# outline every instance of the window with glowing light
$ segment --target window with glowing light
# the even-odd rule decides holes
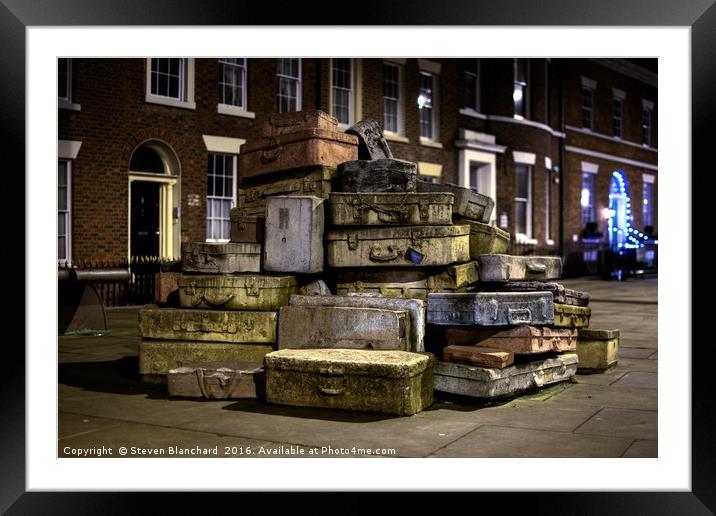
[[[435,94],[435,90],[436,76],[432,73],[421,71],[419,75],[419,95],[417,101],[420,114],[420,133],[421,137],[433,140],[437,140],[437,126],[435,114],[436,101]]]
[[[595,174],[585,172],[583,175],[582,185],[580,199],[580,203],[582,210],[582,226],[585,227],[588,223],[596,221],[596,203],[594,202],[595,192]]]
[[[643,182],[643,222],[644,226],[653,226],[653,183],[649,182]]]
[[[525,118],[529,117],[528,94],[528,60],[523,58],[515,58],[513,61],[513,91],[514,115],[518,117]]]

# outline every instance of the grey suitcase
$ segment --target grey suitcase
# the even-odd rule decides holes
[[[587,306],[589,303],[590,296],[587,292],[566,288],[562,285],[554,282],[532,281],[512,281],[503,283],[480,283],[477,288],[481,291],[494,291],[498,290],[503,291],[547,291],[552,292],[555,304],[564,304],[578,306]]]
[[[358,152],[358,159],[365,160],[388,159],[392,159],[393,155],[383,135],[383,132],[379,124],[374,119],[364,119],[345,130],[346,134],[351,134],[357,136],[359,141]]]
[[[409,333],[411,344],[407,351],[424,352],[425,310],[425,302],[418,299],[387,298],[376,295],[345,296],[319,295],[292,295],[289,301],[289,306],[331,306],[351,308],[378,308],[386,310],[405,311],[411,315],[409,323],[410,329]]]
[[[553,357],[510,366],[503,369],[483,367],[459,363],[443,362],[436,362],[433,369],[434,381],[434,387],[437,391],[474,397],[490,399],[512,396],[570,379],[576,374],[578,361],[576,353],[566,353]]]
[[[537,325],[548,325],[554,323],[554,305],[551,292],[501,293],[486,293],[428,293],[427,320],[428,324],[443,325],[461,325],[504,326],[528,324]]]
[[[182,272],[212,273],[217,274],[225,274],[260,271],[261,249],[261,244],[255,243],[221,243],[187,242],[182,244]]]
[[[508,253],[510,245],[510,233],[490,225],[466,219],[461,219],[456,223],[470,226],[470,254],[472,259],[476,259],[480,256],[486,254],[501,254]]]
[[[275,272],[316,273],[323,270],[324,253],[323,248],[324,216],[323,199],[311,196],[276,196],[267,199],[264,253],[264,270]]]
[[[179,279],[179,290],[180,306],[188,308],[209,308],[223,310],[240,310],[275,311],[281,306],[287,305],[290,296],[298,292],[298,286],[295,276],[241,275],[232,276],[226,275],[217,276],[211,275],[182,275]]]
[[[416,187],[418,192],[447,192],[452,193],[455,197],[455,202],[453,205],[453,217],[461,217],[483,223],[489,223],[494,206],[494,200],[490,197],[476,192],[476,191],[453,184],[448,184],[432,183],[427,181],[417,180]]]
[[[554,256],[514,256],[502,254],[482,255],[478,257],[479,272],[481,281],[492,282],[535,280],[551,280],[560,278],[562,265],[561,258]]]
[[[394,159],[380,159],[376,160],[362,160],[346,161],[337,166],[339,190],[343,192],[359,192],[370,193],[393,192],[416,192],[417,165],[411,162]]]
[[[208,362],[187,364],[177,368],[169,370],[167,374],[167,390],[170,397],[181,397],[215,399],[265,399],[265,375],[261,363],[224,362]]]
[[[330,208],[331,224],[336,225],[452,225],[452,205],[454,198],[451,194],[439,193],[435,194],[425,193],[354,193],[331,193],[330,198]]]
[[[467,226],[406,226],[408,227],[373,228],[350,230],[335,230],[326,232],[328,266],[335,267],[442,266],[469,261],[469,230]]]
[[[308,349],[331,348],[392,350],[410,350],[409,313],[405,311],[397,311],[374,308],[322,306],[302,306],[295,305],[282,307],[279,314],[278,337],[278,349]]]

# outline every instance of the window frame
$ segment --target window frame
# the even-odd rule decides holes
[[[647,226],[654,226],[654,211],[653,207],[654,197],[654,182],[653,178],[643,177],[642,200],[642,220],[644,228]],[[647,191],[648,189],[649,196],[647,200]],[[649,220],[647,223],[647,211]]]
[[[81,106],[72,100],[74,94],[72,86],[73,84],[73,59],[69,58],[58,58],[56,62],[57,66],[58,88],[58,108],[75,111],[81,111]],[[67,96],[62,98],[59,94],[59,63],[60,59],[66,59],[67,63],[67,77],[66,82]]]
[[[183,74],[180,78],[180,98],[160,95],[152,93],[152,63],[153,59],[165,59],[163,58],[146,58],[145,102],[172,107],[195,110],[196,106],[194,95],[195,95],[195,58],[166,58],[169,59],[181,59],[183,62],[182,70]]]
[[[595,88],[583,84],[581,87],[581,96],[582,100],[581,105],[581,123],[582,129],[593,131],[595,130],[594,106],[595,96]],[[588,112],[589,116],[589,126],[585,126],[585,112]],[[586,106],[585,101],[589,97],[590,106]],[[586,93],[590,94],[588,96],[584,94]]]
[[[238,65],[233,63],[225,63],[221,61],[229,58],[225,57],[217,59],[220,71],[219,90],[219,99],[217,105],[217,113],[220,114],[254,119],[256,114],[248,110],[248,58],[230,58],[232,59],[243,59],[243,65]],[[223,66],[226,64],[233,66],[240,66],[243,70],[242,102],[242,107],[229,104],[222,103],[222,90]]]
[[[653,117],[653,108],[645,106],[643,106],[642,111],[642,145],[649,147],[652,147]],[[648,113],[648,125],[645,123]]]
[[[340,58],[349,60],[350,66],[350,89],[340,88],[341,90],[349,92],[348,97],[348,122],[342,122],[338,120],[338,127],[345,128],[352,126],[355,122],[356,116],[356,71],[357,69],[355,59],[351,58]],[[335,112],[336,108],[336,104],[334,94],[337,88],[334,78],[334,73],[336,69],[334,62],[336,58],[330,58],[330,83],[331,87],[330,94],[330,108],[331,115],[338,119]]]
[[[404,64],[393,61],[383,60],[383,81],[382,79],[383,92],[382,96],[383,102],[383,116],[384,134],[391,136],[405,137],[405,124],[404,107],[405,103],[403,91],[404,87]],[[385,66],[394,67],[397,71],[397,90],[399,95],[397,99],[385,96],[385,83],[386,79],[385,72]],[[396,100],[396,131],[393,131],[385,129],[385,99]]]
[[[67,209],[62,211],[65,216],[65,226],[66,230],[65,237],[65,251],[66,257],[60,260],[59,253],[57,258],[58,264],[67,265],[71,264],[72,260],[72,185],[72,159],[58,158],[58,176],[60,163],[65,163],[67,176],[66,179],[66,203]],[[59,216],[61,212],[58,202],[57,211]],[[58,177],[57,190],[59,190],[59,176]],[[59,248],[59,230],[57,236]],[[58,192],[58,201],[59,199],[59,191]]]
[[[276,112],[285,112],[280,110],[280,79],[282,78],[294,80],[296,83],[296,108],[294,112],[302,111],[302,58],[279,58],[277,60],[276,75],[275,73],[277,90],[276,91]],[[286,59],[296,59],[298,63],[297,77],[280,74],[278,70],[278,66],[279,62]]]
[[[520,120],[530,119],[530,97],[529,93],[530,73],[530,60],[527,58],[513,58],[513,87],[512,91],[513,95],[513,118]],[[523,114],[517,113],[517,107],[515,103],[514,94],[518,85],[520,85],[522,90],[523,110]],[[525,64],[525,76],[523,81],[518,80],[518,70],[519,60],[524,60]]]
[[[421,69],[419,71],[419,96],[422,89],[420,86],[420,76],[430,76],[431,80],[431,105],[428,109],[430,110],[430,120],[431,134],[428,136],[424,136],[422,132],[422,109],[426,108],[419,108],[419,114],[420,138],[421,142],[438,142],[440,137],[438,109],[439,95],[438,89],[439,79],[439,74],[435,72]]]
[[[624,98],[614,96],[613,99],[612,109],[613,113],[612,120],[613,121],[612,128],[613,136],[616,138],[623,139],[623,130],[624,126],[623,122],[624,118]],[[619,116],[617,116],[617,108],[616,110],[617,103],[620,107],[619,112],[620,110]],[[617,127],[619,127],[618,134],[617,133]]]
[[[580,201],[581,219],[582,229],[584,229],[589,222],[598,222],[597,217],[595,198],[596,192],[596,174],[583,170],[582,171],[582,179],[580,191]],[[585,189],[585,179],[590,178],[589,185],[589,196],[590,204],[584,207],[581,203],[581,199],[582,193]],[[585,221],[585,213],[588,209],[590,213],[590,220]]]
[[[534,166],[524,163],[519,163],[515,163],[515,193],[513,197],[513,208],[515,211],[515,221],[514,225],[515,229],[516,240],[528,240],[532,239],[533,229],[532,211],[533,199],[532,201],[533,193],[532,182]],[[525,167],[527,174],[527,198],[519,197],[517,195],[517,171],[519,167]],[[518,202],[521,203],[525,203],[525,211],[526,215],[525,226],[525,233],[521,233],[517,231],[517,211],[516,206]]]
[[[551,224],[552,224],[552,193],[551,189],[552,179],[552,173],[549,168],[545,167],[545,242],[549,245],[553,245],[554,243]]]
[[[232,175],[231,173],[232,181],[231,196],[222,196],[210,195],[207,187],[206,199],[205,228],[205,241],[212,243],[225,243],[230,241],[230,219],[223,219],[215,217],[209,217],[209,204],[211,200],[218,200],[223,201],[230,199],[230,209],[236,207],[237,203],[237,197],[238,161],[238,155],[229,153],[215,152],[208,152],[208,157],[214,157],[218,156],[231,158]],[[210,237],[208,225],[210,220],[214,221],[217,220],[221,221],[225,220],[229,220],[229,224],[227,234],[227,239]],[[214,170],[207,170],[207,180],[210,175],[216,175]]]
[[[475,113],[481,113],[481,89],[480,85],[481,69],[481,58],[470,58],[475,61],[475,67],[474,71],[466,69],[463,70],[463,77],[465,89],[463,93],[463,103],[464,105],[467,97],[467,75],[474,77],[475,85],[475,96],[472,100],[474,107],[466,105],[463,106],[464,109],[470,110]]]

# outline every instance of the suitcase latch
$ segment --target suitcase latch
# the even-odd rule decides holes
[[[358,247],[358,235],[349,233],[347,235],[347,241],[349,250],[356,250]]]
[[[419,248],[422,247],[424,237],[422,231],[412,230],[410,232],[410,239],[412,246]]]
[[[426,200],[422,200],[422,198],[419,202],[419,213],[421,221],[425,221],[428,217],[429,207],[429,202]]]
[[[259,288],[256,284],[255,280],[252,277],[251,279],[247,279],[246,283],[247,295],[255,297],[259,296]]]
[[[307,178],[303,180],[303,187],[302,192],[314,192],[316,189],[316,182],[313,180]]]

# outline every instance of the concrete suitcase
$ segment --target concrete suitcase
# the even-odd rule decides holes
[[[478,257],[479,272],[481,281],[489,282],[490,281],[541,280],[559,279],[561,275],[562,262],[560,257],[552,256],[514,256],[502,254],[494,254],[492,255],[482,255]]]
[[[416,163],[395,159],[380,159],[376,160],[353,160],[342,163],[337,166],[339,191],[344,192],[379,193],[390,192],[416,192],[417,168]]]
[[[584,328],[588,327],[591,314],[591,308],[587,306],[578,306],[555,303],[554,307],[555,319],[553,324],[555,327],[568,328]]]
[[[328,265],[332,267],[364,267],[409,266],[440,266],[469,261],[469,231],[467,226],[406,226],[408,227],[373,228],[349,230],[335,230],[326,232]]]
[[[471,327],[457,328],[446,328],[445,333],[446,340],[450,345],[467,346],[473,346],[477,348],[488,348],[506,351],[520,355],[553,352],[574,352],[577,348],[577,330],[571,329],[554,329],[546,327],[538,327],[526,325],[505,329],[499,329],[495,330]]]
[[[147,305],[139,311],[139,337],[158,339],[242,343],[276,343],[277,312],[199,310],[189,309],[159,308],[155,305]]]
[[[452,184],[447,184],[433,183],[426,181],[418,180],[416,186],[418,192],[447,192],[452,193],[455,197],[455,201],[453,205],[453,216],[457,218],[461,217],[483,223],[489,223],[494,206],[494,200],[486,195],[480,194],[473,190]]]
[[[153,381],[162,379],[152,378],[152,375],[166,375],[169,370],[188,364],[202,362],[245,362],[262,363],[264,356],[275,349],[270,345],[264,344],[249,344],[227,343],[140,339],[139,350],[139,375],[150,375],[144,380]]]
[[[450,345],[443,348],[443,361],[466,363],[488,368],[495,368],[502,369],[514,363],[514,353],[498,349],[493,349],[484,347],[470,346]]]
[[[436,362],[434,369],[434,378],[435,390],[455,394],[465,395],[480,398],[492,399],[515,395],[549,385],[568,380],[576,374],[578,359],[575,353],[567,353],[554,357],[510,366],[503,369],[493,368],[486,368],[478,366],[447,362]]]
[[[409,193],[355,193],[331,193],[330,198],[330,208],[331,224],[336,225],[452,225],[452,204],[454,199],[451,194]]]
[[[263,121],[261,134],[263,138],[277,136],[306,130],[315,129],[331,131],[337,131],[338,122],[336,118],[321,110],[304,111],[279,113],[273,114]]]
[[[552,324],[554,320],[554,305],[551,293],[547,292],[503,293],[483,293],[428,293],[427,324],[446,325],[462,325],[503,326],[529,324],[538,325]]]
[[[169,370],[167,374],[167,389],[170,397],[181,397],[215,399],[265,399],[265,374],[261,363],[221,362],[189,364]]]
[[[579,329],[577,340],[577,354],[579,358],[579,367],[578,371],[583,373],[602,372],[618,363],[619,339],[619,329],[606,330],[586,329]]]
[[[182,271],[203,273],[224,274],[247,272],[260,272],[261,244],[255,243],[222,243],[188,242],[182,244]]]
[[[456,223],[470,226],[470,255],[472,259],[476,259],[480,256],[486,254],[499,254],[508,253],[510,245],[510,233],[490,225],[465,219],[461,219]]]
[[[336,348],[390,350],[410,351],[410,317],[408,312],[374,308],[321,306],[285,306],[280,309],[278,332],[278,349],[303,349]]]
[[[281,350],[266,355],[264,363],[266,374],[267,402],[277,404],[387,413],[399,415],[412,415],[430,406],[433,399],[432,367],[434,360],[431,354],[399,351],[386,351],[331,349],[315,350]]]
[[[285,195],[308,195],[326,199],[330,194],[332,181],[336,173],[336,169],[328,167],[311,167],[302,169],[284,172],[271,176],[254,178],[240,182],[238,190],[238,212],[242,215],[257,215],[264,217],[265,211],[266,199],[272,196]]]
[[[232,208],[230,212],[230,241],[232,242],[264,244],[264,230],[265,220],[263,215],[242,215],[242,208]]]
[[[264,253],[264,267],[266,271],[280,272],[315,273],[323,271],[324,253],[323,247],[324,217],[323,199],[311,196],[276,196],[267,199],[266,210]]]
[[[288,304],[288,300],[291,295],[297,293],[298,289],[296,278],[292,276],[242,275],[232,276],[182,275],[179,281],[180,306],[188,308],[207,308],[225,310],[274,311]]]
[[[322,129],[308,129],[278,135],[273,137],[256,140],[242,145],[241,152],[239,156],[239,172],[242,180],[259,176],[297,168],[321,166],[336,167],[341,163],[357,159],[358,153],[358,137],[340,132]]]
[[[330,306],[352,308],[378,308],[386,310],[405,311],[409,313],[409,330],[410,346],[407,351],[424,352],[425,310],[425,302],[418,299],[387,298],[375,296],[345,296],[319,295],[309,296],[293,295],[289,301],[289,306]]]
[[[358,159],[363,160],[392,159],[393,155],[383,135],[383,132],[379,124],[374,119],[364,119],[345,130],[346,134],[351,134],[357,136],[359,140]]]
[[[485,291],[547,291],[552,292],[555,304],[565,304],[579,306],[587,306],[589,303],[590,295],[586,292],[566,288],[562,285],[554,282],[532,281],[512,281],[508,282],[488,283],[482,283],[478,286],[478,290]]]

